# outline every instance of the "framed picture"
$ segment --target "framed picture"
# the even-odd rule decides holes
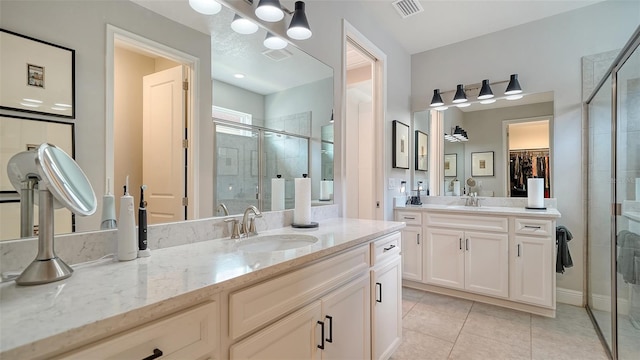
[[[409,126],[397,120],[393,120],[392,127],[392,164],[393,168],[409,169]]]
[[[0,29],[0,51],[2,58],[0,65],[0,108],[17,111],[69,118],[75,118],[75,51],[71,49],[15,33],[4,29]]]
[[[416,130],[415,133],[415,170],[424,171],[428,171],[428,135],[422,131]]]
[[[445,154],[444,157],[444,176],[447,177],[457,177],[457,154],[453,153],[455,154]]]
[[[483,176],[494,176],[494,151],[488,151],[486,152],[475,152],[471,153],[471,159],[472,163],[471,174],[472,177]]]
[[[235,148],[220,147],[218,148],[217,165],[217,174],[223,176],[231,176],[238,175],[238,156],[239,150]]]
[[[41,144],[46,142],[55,145],[74,158],[74,123],[49,120],[41,120],[24,117],[5,115],[0,115],[0,144],[2,144],[2,151],[0,151],[0,169],[6,169],[10,158],[17,153],[35,149]],[[0,193],[7,194],[13,194],[9,197],[3,196],[0,201],[10,200],[18,194],[10,182],[6,171],[0,171]]]

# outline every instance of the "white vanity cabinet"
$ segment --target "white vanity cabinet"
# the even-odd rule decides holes
[[[406,227],[401,231],[402,241],[402,278],[415,281],[422,281],[423,269],[423,242],[424,244],[422,225],[422,212],[418,211],[410,211],[396,210],[395,221],[406,222]]]
[[[463,215],[436,215],[426,214],[426,220],[427,228],[426,233],[425,262],[425,271],[424,278],[426,283],[436,285],[449,287],[497,297],[507,298],[509,294],[508,249],[508,235],[506,226],[496,229],[505,233],[466,230],[468,228],[478,228]],[[455,230],[451,227],[465,230]]]
[[[205,304],[194,307],[138,327],[58,357],[55,359],[152,359],[156,358],[169,359],[217,359],[220,350],[219,345],[220,336],[219,327],[219,314],[218,301],[212,301]]]
[[[405,251],[401,246],[402,240],[400,233],[379,240],[372,243],[373,265],[371,274],[372,292],[372,345],[372,358],[377,360],[382,359],[388,359],[399,346],[401,342],[402,332],[402,299],[401,288],[402,274],[400,253]]]
[[[556,251],[555,242],[555,221],[525,218],[514,218],[514,235],[511,247],[512,270],[511,277],[511,299],[518,301],[545,306],[550,306],[554,303],[555,291],[555,270],[554,263]]]

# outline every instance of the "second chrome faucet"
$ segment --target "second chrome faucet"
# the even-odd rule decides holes
[[[262,214],[255,206],[251,205],[244,212],[242,223],[240,224],[241,230],[241,234],[245,234],[246,237],[253,235],[257,235],[257,231],[255,225],[255,218],[261,218]],[[254,216],[253,218],[250,218],[250,213],[253,212]]]

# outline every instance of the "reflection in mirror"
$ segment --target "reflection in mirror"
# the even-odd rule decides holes
[[[535,94],[528,94],[521,99],[512,101],[502,100],[486,105],[476,103],[464,108],[451,107],[443,112],[443,133],[440,138],[444,143],[444,156],[440,165],[444,168],[443,195],[454,195],[456,191],[455,180],[460,181],[460,194],[475,192],[480,196],[508,197],[513,196],[526,196],[526,179],[530,177],[545,178],[545,197],[552,197],[551,176],[552,151],[550,147],[552,136],[550,131],[553,127],[553,92]],[[475,185],[471,186],[467,185],[467,179],[471,178],[471,153],[494,152],[494,176],[475,176]],[[443,135],[452,133],[457,125],[465,130],[468,136],[468,141],[447,141]],[[416,118],[427,116],[428,110],[414,114]],[[455,157],[455,171],[452,161]],[[449,166],[447,170],[445,163]]]
[[[428,171],[423,171],[415,170],[415,166],[412,165],[413,181],[406,190],[409,195],[417,195],[418,186],[418,182],[421,182],[423,189],[429,189],[429,178]],[[426,134],[430,134],[429,127],[430,129],[430,117],[428,109],[427,111],[418,112],[414,114],[413,131],[420,131]],[[412,151],[412,157],[414,157],[411,163],[414,164],[416,155],[414,151]],[[429,137],[429,141],[434,141],[433,137]],[[413,146],[415,147],[415,136],[414,138]],[[426,195],[426,192],[421,192],[422,195]]]
[[[319,201],[333,201],[333,181],[334,173],[333,169],[334,161],[334,126],[332,124],[322,126],[321,131],[321,173],[322,179],[321,183]]]

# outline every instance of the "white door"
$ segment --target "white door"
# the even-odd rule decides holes
[[[321,344],[321,327],[319,323],[321,312],[321,302],[317,301],[282,319],[242,341],[230,347],[230,359],[248,359],[265,360],[272,359],[276,360],[287,359],[297,360],[302,359],[319,359],[322,350],[317,346]]]
[[[425,269],[424,276],[425,282],[429,284],[444,286],[457,289],[464,289],[465,263],[465,253],[463,245],[464,239],[464,232],[455,230],[433,228],[426,231],[426,247],[423,248],[425,262],[422,267]]]
[[[422,246],[423,241],[422,236],[422,231],[421,227],[406,227],[401,231],[402,241],[402,278],[407,280],[422,281]]]
[[[373,314],[373,359],[388,359],[395,350],[399,347],[402,336],[402,311],[401,288],[401,279],[400,258],[398,255],[396,260],[374,271],[373,276],[374,291]]]
[[[370,304],[370,280],[368,275],[355,280],[322,298],[322,308],[325,330],[325,348],[322,353],[322,359],[371,359],[371,342],[370,323],[371,319]]]
[[[183,147],[183,142],[185,131],[184,117],[185,111],[185,99],[183,87],[184,75],[183,65],[172,68],[143,77],[143,183],[147,185],[146,195],[148,224],[163,223],[185,220],[185,208],[182,201],[185,196],[185,151]]]
[[[554,269],[552,262],[555,244],[549,237],[539,237],[515,236],[515,245],[511,252],[515,259],[515,271],[512,272],[512,291],[511,298],[514,300],[546,306],[552,306],[552,296]]]
[[[466,251],[465,266],[465,288],[470,291],[493,296],[504,297],[508,297],[508,279],[509,275],[508,262],[508,234],[497,234],[467,231],[465,234],[465,242],[464,247]]]

